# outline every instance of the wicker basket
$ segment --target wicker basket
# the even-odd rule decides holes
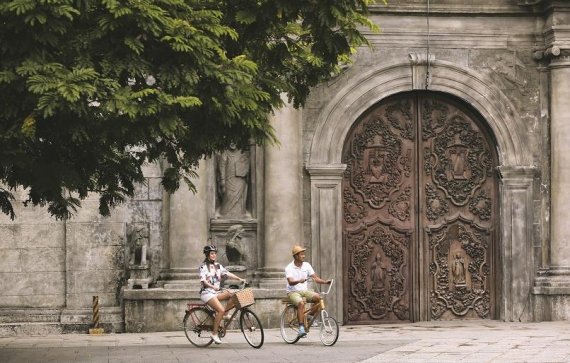
[[[238,309],[251,305],[255,303],[254,298],[253,291],[251,288],[248,288],[235,292],[232,298],[235,304]]]

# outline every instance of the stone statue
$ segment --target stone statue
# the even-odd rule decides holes
[[[131,227],[127,234],[127,241],[129,246],[130,252],[129,265],[134,266],[146,266],[147,262],[147,249],[148,231],[145,231],[145,228],[138,228]]]
[[[384,290],[385,286],[384,285],[385,274],[384,270],[385,268],[382,262],[382,255],[378,252],[375,257],[375,261],[371,264],[371,274],[372,290]]]
[[[245,256],[246,250],[244,244],[242,240],[242,235],[245,231],[242,225],[237,224],[230,226],[227,232],[226,253],[228,260],[229,264],[234,265],[240,265],[244,264],[245,260]]]
[[[456,287],[457,286],[466,286],[466,275],[465,271],[464,258],[459,254],[457,254],[453,263],[452,268],[453,281]]]
[[[221,205],[218,211],[220,217],[227,218],[243,218],[248,216],[246,205],[248,189],[248,179],[250,168],[248,154],[238,149],[233,142],[229,149],[225,151],[217,157],[218,179],[218,190],[220,194]]]
[[[149,230],[148,226],[143,226],[139,228],[136,226],[128,226],[127,241],[130,251],[130,255],[128,267],[129,271],[129,277],[127,281],[129,290],[138,287],[146,290],[152,282],[152,278],[150,275],[150,267],[147,258],[147,250],[149,242]]]

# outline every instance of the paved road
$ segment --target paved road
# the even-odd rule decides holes
[[[75,362],[157,362],[161,363],[182,362],[319,362],[327,363],[346,362],[376,363],[381,362],[570,362],[570,324],[563,322],[533,323],[509,323],[490,321],[486,322],[452,322],[370,326],[342,326],[339,340],[334,347],[323,347],[315,331],[295,345],[284,344],[277,329],[266,330],[265,343],[261,349],[253,349],[245,341],[240,332],[231,332],[223,339],[223,344],[200,349],[190,345],[182,332],[131,334],[109,334],[101,336],[93,336],[78,334],[57,335],[37,337],[0,337],[0,363],[23,362],[56,362],[60,363]]]

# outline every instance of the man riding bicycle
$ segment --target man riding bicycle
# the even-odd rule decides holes
[[[307,302],[312,304],[309,314],[314,316],[320,312],[320,303],[321,298],[319,294],[312,290],[308,289],[307,279],[312,278],[314,282],[321,284],[330,284],[332,280],[324,280],[317,276],[310,263],[304,261],[306,248],[296,245],[292,249],[292,253],[294,260],[286,266],[285,271],[287,282],[287,295],[290,303],[297,307],[298,320],[300,324],[298,335],[302,337],[307,335],[303,324],[304,318],[305,306],[304,297]]]
[[[226,309],[230,309],[235,305],[231,299],[232,293],[228,290],[221,291],[220,288],[222,277],[228,277],[245,282],[245,280],[227,270],[220,264],[216,262],[217,254],[217,247],[213,245],[209,245],[204,247],[203,251],[205,255],[205,259],[199,269],[200,279],[202,287],[200,291],[200,299],[216,311],[212,333],[212,338],[215,344],[221,344],[221,340],[217,334],[219,326],[223,318]],[[224,300],[229,300],[227,304],[226,308],[220,303]]]

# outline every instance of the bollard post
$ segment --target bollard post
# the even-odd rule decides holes
[[[89,330],[89,334],[92,335],[99,335],[104,334],[104,330],[103,328],[99,328],[99,321],[100,317],[99,310],[99,297],[97,296],[93,296],[93,311],[92,322],[93,326]]]

